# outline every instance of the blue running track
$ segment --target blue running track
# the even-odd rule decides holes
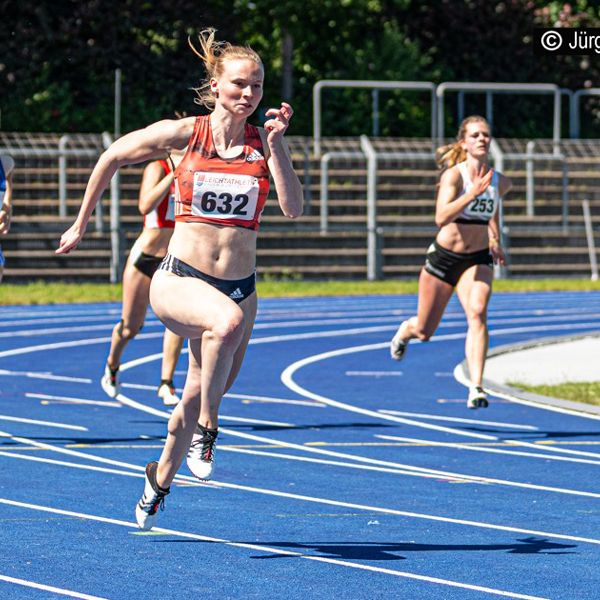
[[[590,600],[600,598],[600,417],[530,406],[492,397],[488,410],[468,411],[465,388],[453,378],[454,367],[464,359],[465,318],[454,298],[435,338],[428,344],[412,343],[403,363],[391,361],[387,345],[401,319],[416,311],[415,296],[373,297],[261,300],[258,320],[241,374],[223,403],[214,482],[199,484],[183,465],[154,532],[142,533],[135,526],[134,507],[142,490],[144,465],[160,456],[168,414],[156,395],[163,327],[151,313],[142,332],[126,349],[122,371],[123,386],[118,401],[108,398],[99,385],[112,328],[121,310],[118,304],[0,307],[0,599],[40,598],[175,599],[367,599],[464,600],[491,598]],[[490,307],[491,347],[544,337],[600,330],[600,293],[495,294]],[[175,372],[177,388],[184,387],[186,354]]]

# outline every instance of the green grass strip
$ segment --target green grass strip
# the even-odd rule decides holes
[[[0,305],[24,305],[70,303],[117,302],[121,301],[122,289],[120,284],[64,283],[45,283],[40,281],[26,284],[11,284],[6,282],[0,283]],[[260,297],[297,297],[371,295],[417,294],[417,279],[389,280],[372,282],[366,281],[323,281],[279,280],[268,278],[258,282],[258,292]],[[594,282],[587,279],[508,279],[494,281],[494,291],[500,292],[584,291],[600,291],[600,282]]]
[[[530,385],[519,382],[508,382],[508,385],[525,391],[541,395],[595,405],[600,405],[600,381],[598,382],[567,382],[557,385]]]

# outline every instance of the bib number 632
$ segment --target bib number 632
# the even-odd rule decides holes
[[[213,219],[226,219],[230,218],[248,221],[253,220],[257,207],[259,192],[259,182],[256,177],[238,174],[195,172],[194,177],[194,183],[192,199],[192,214]]]
[[[223,215],[233,215],[242,216],[247,215],[246,207],[249,200],[249,195],[241,193],[234,195],[228,192],[217,193],[213,191],[207,191],[202,194],[200,201],[201,210],[205,213],[211,213],[216,212]]]

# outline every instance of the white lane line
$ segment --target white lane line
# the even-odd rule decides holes
[[[81,383],[92,383],[94,380],[87,378],[82,378],[63,376],[55,375],[49,372],[14,371],[8,370],[0,369],[0,376],[12,376],[51,380]]]
[[[258,455],[270,458],[275,458],[303,462],[336,466],[361,470],[366,470],[401,475],[439,480],[439,474],[434,474],[420,473],[410,470],[404,470],[396,468],[390,468],[380,467],[352,462],[347,462],[328,460],[282,453],[271,451],[264,451],[253,449],[238,448],[229,446],[220,446],[220,451],[239,453],[254,456]],[[447,480],[457,483],[462,483],[466,480],[449,478]]]
[[[0,332],[0,338],[23,337],[30,337],[56,334],[60,334],[84,332],[110,330],[114,328],[113,322],[100,325],[90,325],[71,327],[61,327],[41,329],[34,329]]]
[[[100,313],[95,315],[79,316],[57,317],[41,319],[29,318],[30,319],[12,320],[4,319],[0,324],[0,328],[4,328],[31,325],[36,327],[42,324],[46,325],[50,324],[83,322],[106,321],[113,321],[114,324],[115,315],[104,313]]]
[[[477,446],[470,446],[465,444],[455,443],[439,442],[423,439],[405,437],[382,435],[378,434],[373,437],[393,441],[400,441],[429,446],[453,448],[480,452],[520,456],[530,458],[540,458],[546,460],[551,460],[580,463],[585,464],[600,465],[600,461],[589,460],[585,459],[549,455],[544,453],[522,452],[497,448],[493,448]],[[538,449],[540,448],[532,444],[530,446]]]
[[[236,422],[252,424],[263,425],[268,425],[278,427],[286,428],[295,427],[295,425],[291,423],[272,421],[238,417],[220,414],[219,416],[219,420],[231,421]]]
[[[210,537],[192,533],[161,528],[153,528],[154,532],[180,537],[222,544],[228,546],[279,555],[291,556],[303,559],[389,575],[433,583],[446,586],[483,592],[501,596],[525,600],[549,600],[541,597],[526,595],[508,591],[418,574],[356,563],[350,561],[306,554],[260,544],[251,544]],[[5,498],[0,498],[0,503],[17,507],[57,514],[131,528],[138,530],[137,524],[130,522],[84,513],[59,509],[51,507],[13,501]],[[104,600],[88,596],[75,596],[97,600]]]
[[[394,376],[396,377],[403,376],[403,371],[394,371],[346,371],[345,374],[347,376],[358,376],[377,377]]]
[[[284,447],[293,448],[304,452],[315,453],[367,463],[401,469],[408,469],[419,473],[436,474],[440,477],[458,479],[478,484],[491,484],[563,494],[596,498],[600,498],[600,493],[577,490],[519,482],[482,476],[419,467],[409,464],[371,459],[358,455],[329,451],[319,448],[289,443],[251,434],[228,430],[223,428],[219,430],[227,434],[262,442],[280,445]]]
[[[504,440],[508,443],[520,446],[531,447],[538,449],[544,449],[545,451],[565,454],[581,456],[591,457],[600,459],[600,453],[595,453],[583,451],[574,450],[562,447],[558,447],[552,446],[548,444],[534,444],[526,442],[515,440]]]
[[[75,404],[90,405],[95,405],[107,407],[116,407],[121,408],[121,404],[119,402],[103,401],[99,401],[62,396],[58,396],[28,392],[24,396],[31,398],[40,399],[44,401]]]
[[[472,419],[444,416],[428,414],[382,409],[377,412],[388,414],[393,414],[401,416],[416,417],[427,419],[443,421],[456,422],[469,424],[486,425],[502,427],[513,429],[519,429],[531,431],[537,431],[540,429],[534,426],[517,424],[504,422],[486,421],[476,419]]]
[[[262,396],[257,396],[245,394],[227,393],[223,396],[244,401],[253,401],[263,403],[274,403],[307,406],[322,408],[327,407],[321,403],[304,400],[297,400],[285,399]]]
[[[304,366],[331,358],[348,354],[373,350],[389,346],[386,342],[339,349],[307,357],[291,364],[281,373],[281,380],[286,387],[301,396],[347,411],[374,417],[378,420],[382,419],[426,429],[430,429],[465,437],[493,441],[497,441],[499,437],[475,433],[457,429],[425,423],[387,414],[341,402],[313,393],[294,382],[293,375]],[[456,334],[462,337],[466,334]]]
[[[396,469],[336,461],[326,460],[267,451],[263,451],[252,449],[233,448],[222,445],[219,450],[243,454],[258,455],[273,458],[330,465],[359,470],[364,470],[417,477],[439,479],[438,475],[432,474],[430,475]],[[37,456],[21,454],[14,451],[0,451],[0,456],[56,465],[74,468],[141,478],[145,477],[144,472],[135,473],[111,468],[87,465]],[[200,485],[198,480],[177,474],[175,482],[189,486],[190,482]],[[453,480],[449,478],[449,481],[459,483],[464,481],[459,479]]]
[[[294,400],[244,394],[231,393],[227,393],[222,397],[227,398],[240,399],[243,401],[265,403],[286,404],[324,408],[327,406],[317,402],[304,400]],[[156,390],[156,386],[153,386],[144,384],[124,383],[124,382],[120,384],[122,388],[138,389],[150,391]],[[122,365],[121,371],[125,370],[125,365]],[[182,391],[182,388],[177,388],[177,391]],[[156,360],[153,356],[151,360]]]
[[[131,477],[144,478],[145,474],[142,472],[131,472],[118,469],[113,469],[106,467],[100,467],[93,465],[87,465],[65,461],[30,455],[21,454],[17,452],[9,451],[0,451],[0,455],[5,457],[49,464],[59,466],[63,466],[76,469],[93,471],[97,472],[115,474]]]
[[[16,578],[0,574],[0,581],[5,581],[5,582],[32,588],[40,590],[47,591],[61,595],[88,600],[107,600],[107,599],[100,597],[51,586],[30,581]]]
[[[91,338],[43,344],[21,347],[3,351],[0,351],[0,358],[9,357],[36,352],[61,349],[71,347],[79,347],[88,345],[103,344],[111,341],[111,337],[102,337],[98,338]],[[157,332],[155,333],[142,333],[137,335],[135,339],[147,339],[163,337],[163,332]]]
[[[563,408],[547,404],[526,400],[513,395],[494,390],[486,389],[491,396],[501,398],[510,402],[524,405],[546,411],[569,415],[591,420],[600,420],[600,415],[583,412],[578,411],[574,409]],[[467,387],[470,387],[470,381],[464,373],[460,362],[454,369],[454,376],[456,381]]]
[[[376,350],[387,348],[390,342],[385,342],[348,347],[309,356],[292,363],[285,368],[280,377],[283,384],[298,395],[344,410],[378,418],[402,423],[422,428],[443,431],[466,437],[472,437],[481,439],[498,440],[496,436],[487,436],[415,421],[382,413],[341,402],[316,394],[301,386],[294,381],[294,375],[303,367],[331,358],[349,354]],[[584,329],[598,326],[598,323],[574,323],[562,325],[534,326],[523,328],[510,328],[491,331],[490,335],[495,337],[517,333],[531,333],[535,331],[565,330]],[[462,339],[466,336],[466,332],[447,334],[433,337],[428,343],[457,339]],[[421,343],[418,339],[410,343]],[[258,342],[267,338],[259,338]]]
[[[519,528],[488,523],[399,510],[395,509],[346,502],[323,498],[308,496],[264,488],[260,488],[216,481],[201,483],[195,477],[180,475],[175,477],[179,481],[191,482],[200,487],[213,487],[238,490],[261,494],[341,507],[419,519],[469,526],[486,529],[532,535],[600,545],[600,539],[586,538],[578,536]],[[4,434],[12,439],[21,443],[27,443],[48,450],[81,458],[92,461],[131,469],[143,475],[145,467],[64,448],[6,434]],[[5,454],[10,457],[15,457],[10,453]],[[31,456],[26,458],[31,460]]]
[[[82,431],[88,431],[88,428],[82,426],[72,425],[48,421],[35,420],[26,418],[22,418],[4,415],[0,415],[0,420],[31,424],[40,425],[50,427],[60,428],[64,429]]]
[[[419,473],[434,474],[444,478],[460,479],[479,484],[491,484],[571,495],[600,498],[600,493],[591,492],[531,484],[479,476],[419,467],[402,463],[373,459],[358,455],[337,452],[314,447],[286,442],[274,439],[224,428],[220,428],[221,433],[258,442],[299,450],[303,452],[325,455],[375,465],[400,469],[407,469]],[[169,418],[169,413],[146,406],[119,393],[117,398],[122,403],[136,409],[158,416]],[[498,437],[493,439],[498,442]]]

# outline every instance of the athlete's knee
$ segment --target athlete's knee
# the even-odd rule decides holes
[[[120,338],[126,340],[130,340],[134,339],[141,329],[143,324],[143,323],[138,324],[126,323],[123,319],[116,325],[116,331]]]
[[[487,314],[486,307],[485,303],[481,302],[472,302],[469,306],[466,312],[467,319],[469,324],[476,325],[485,325],[487,320]]]
[[[241,340],[245,326],[245,321],[243,313],[240,309],[222,313],[218,321],[210,328],[210,333],[215,340],[224,345],[237,345]]]

